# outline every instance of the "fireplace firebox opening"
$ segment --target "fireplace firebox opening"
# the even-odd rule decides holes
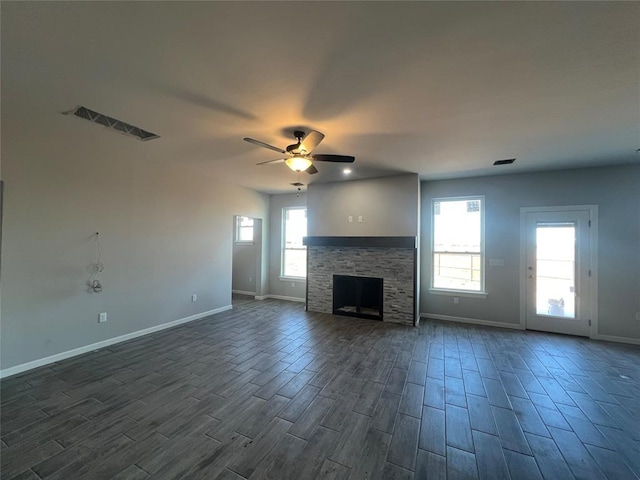
[[[333,314],[369,319],[379,320],[383,320],[383,278],[350,276],[344,275],[333,275]]]

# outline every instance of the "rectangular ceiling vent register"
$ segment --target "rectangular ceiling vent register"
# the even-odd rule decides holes
[[[66,115],[74,115],[80,118],[102,125],[107,128],[122,134],[130,136],[142,141],[146,141],[158,138],[160,136],[135,126],[92,110],[83,106],[79,106],[69,111],[63,113]]]
[[[494,166],[505,165],[511,164],[517,159],[513,158],[512,159],[498,160],[493,163]]]

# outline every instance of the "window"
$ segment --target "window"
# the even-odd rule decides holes
[[[237,216],[236,219],[236,230],[235,243],[253,243],[254,239],[254,219],[249,217]]]
[[[433,260],[432,289],[439,290],[465,291],[483,293],[484,287],[483,205],[484,197],[467,197],[468,198],[434,199],[433,204],[432,232]]]
[[[307,226],[306,208],[302,207],[283,208],[282,260],[282,266],[281,273],[283,277],[291,277],[306,278],[306,247],[303,243],[303,237],[306,236]]]

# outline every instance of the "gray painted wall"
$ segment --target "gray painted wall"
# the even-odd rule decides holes
[[[310,236],[418,236],[419,215],[418,214],[420,183],[417,173],[397,176],[325,184],[309,185],[308,192],[308,216]],[[358,223],[358,216],[363,216],[363,223]],[[353,223],[348,222],[348,216],[353,216]]]
[[[240,212],[254,217],[268,218],[269,196],[243,188],[217,183],[204,166],[185,162],[165,165],[154,160],[154,149],[162,148],[162,139],[143,143],[86,124],[83,133],[91,138],[89,150],[75,149],[73,140],[78,130],[61,121],[51,124],[60,130],[53,135],[36,137],[24,133],[22,124],[3,124],[2,159],[5,185],[4,224],[2,252],[2,343],[1,368],[6,368],[203,312],[227,306],[231,304],[232,248],[232,216]],[[100,232],[104,272],[100,275],[105,288],[102,294],[87,293],[88,268],[95,260],[95,231]],[[99,312],[108,312],[108,323],[97,324]],[[191,293],[198,293],[198,302],[191,303]]]
[[[421,254],[422,272],[421,312],[479,319],[514,324],[519,322],[520,207],[597,204],[599,208],[598,301],[599,334],[640,338],[640,322],[635,321],[635,312],[640,311],[640,165],[625,166],[587,169],[423,182],[421,198],[422,222],[421,232],[423,249]],[[430,247],[431,229],[430,215],[432,197],[484,195],[486,200],[485,223],[486,266],[489,258],[501,258],[505,260],[505,267],[486,267],[486,299],[460,297],[460,304],[454,305],[451,296],[429,294],[431,263]]]
[[[307,194],[301,192],[298,198],[294,192],[291,194],[272,195],[270,198],[270,224],[269,273],[269,293],[275,295],[305,299],[306,295],[306,281],[296,281],[280,279],[281,266],[282,256],[281,252],[282,240],[282,209],[285,207],[307,207]]]

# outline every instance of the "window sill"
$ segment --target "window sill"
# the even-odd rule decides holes
[[[235,240],[234,245],[238,245],[243,246],[241,245],[248,246],[254,245],[254,241],[236,241]]]
[[[489,293],[482,291],[453,290],[429,288],[429,294],[463,297],[476,298],[486,298]]]
[[[306,278],[304,277],[300,277],[282,276],[283,275],[279,276],[279,280],[283,281],[292,282],[302,283],[306,283]]]

